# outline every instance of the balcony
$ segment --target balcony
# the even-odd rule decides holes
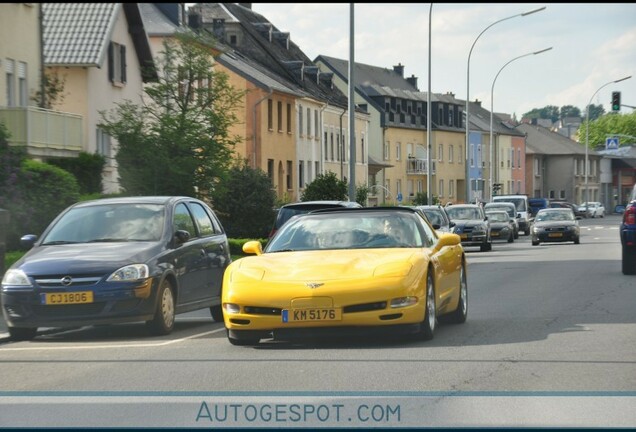
[[[28,156],[36,157],[77,157],[80,151],[84,150],[82,128],[84,119],[79,115],[29,106],[27,107],[0,107],[0,122],[4,123],[10,134],[9,145],[26,147]]]
[[[407,160],[407,174],[416,175],[427,175],[427,159],[421,159],[410,157]],[[435,176],[436,162],[437,161],[431,160],[432,164],[431,170],[431,174]]]

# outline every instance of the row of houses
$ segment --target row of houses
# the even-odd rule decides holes
[[[0,85],[0,119],[11,132],[11,144],[25,146],[32,157],[44,160],[51,157],[75,157],[81,152],[100,153],[109,160],[103,174],[104,192],[119,192],[116,159],[117,143],[99,128],[99,112],[109,110],[122,100],[143,101],[144,86],[157,79],[156,59],[162,49],[164,40],[187,28],[215,36],[215,68],[228,74],[232,86],[247,92],[232,132],[244,139],[234,150],[253,167],[266,172],[280,201],[297,201],[306,186],[321,173],[331,172],[346,180],[354,167],[354,182],[369,187],[368,205],[408,202],[429,188],[442,204],[491,199],[493,184],[502,185],[500,193],[522,193],[577,202],[602,201],[610,208],[623,201],[627,190],[636,180],[636,154],[611,155],[588,151],[588,175],[585,175],[585,149],[571,138],[539,125],[513,123],[508,116],[489,113],[478,101],[469,101],[469,137],[466,141],[465,102],[451,92],[426,94],[418,89],[418,77],[405,75],[402,63],[389,67],[353,64],[355,113],[348,112],[348,60],[321,55],[311,61],[294,42],[291,34],[281,31],[263,16],[253,11],[249,3],[199,3],[187,9],[183,3],[105,3],[63,4],[8,3],[0,5]],[[49,107],[42,98],[42,71],[65,77],[65,96]],[[431,104],[430,132],[427,119],[428,100]],[[354,131],[348,131],[352,114]]]

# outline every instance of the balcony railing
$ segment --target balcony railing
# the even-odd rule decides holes
[[[407,174],[420,174],[424,175],[427,174],[427,159],[421,159],[409,157],[407,160]],[[432,164],[431,169],[431,174],[435,175],[436,164],[434,160],[431,160]]]
[[[9,141],[10,145],[26,147],[28,155],[39,157],[76,157],[84,148],[82,127],[84,119],[80,115],[29,106],[27,107],[0,107],[0,122],[4,123],[10,134]]]

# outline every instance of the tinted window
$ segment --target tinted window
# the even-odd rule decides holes
[[[176,206],[175,211],[173,222],[174,230],[183,230],[189,232],[191,239],[197,236],[196,234],[194,222],[185,204],[181,203]]]
[[[215,234],[215,232],[212,221],[205,210],[200,204],[196,203],[190,203],[190,207],[193,213],[195,219],[197,223],[202,237],[209,236]]]

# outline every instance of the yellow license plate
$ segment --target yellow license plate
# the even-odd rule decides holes
[[[296,322],[319,321],[337,321],[341,320],[341,309],[337,308],[304,308],[302,309],[286,309],[282,311],[282,318],[283,322]]]
[[[467,234],[460,234],[460,238],[462,239],[466,239],[468,238]]]
[[[497,237],[501,234],[498,232],[492,232],[491,235],[493,237]]]
[[[549,233],[548,236],[551,237],[561,237],[564,235],[561,233]]]
[[[56,293],[52,293],[42,294],[42,303],[48,305],[80,304],[89,303],[93,302],[93,291],[87,291],[85,292],[76,292]]]

